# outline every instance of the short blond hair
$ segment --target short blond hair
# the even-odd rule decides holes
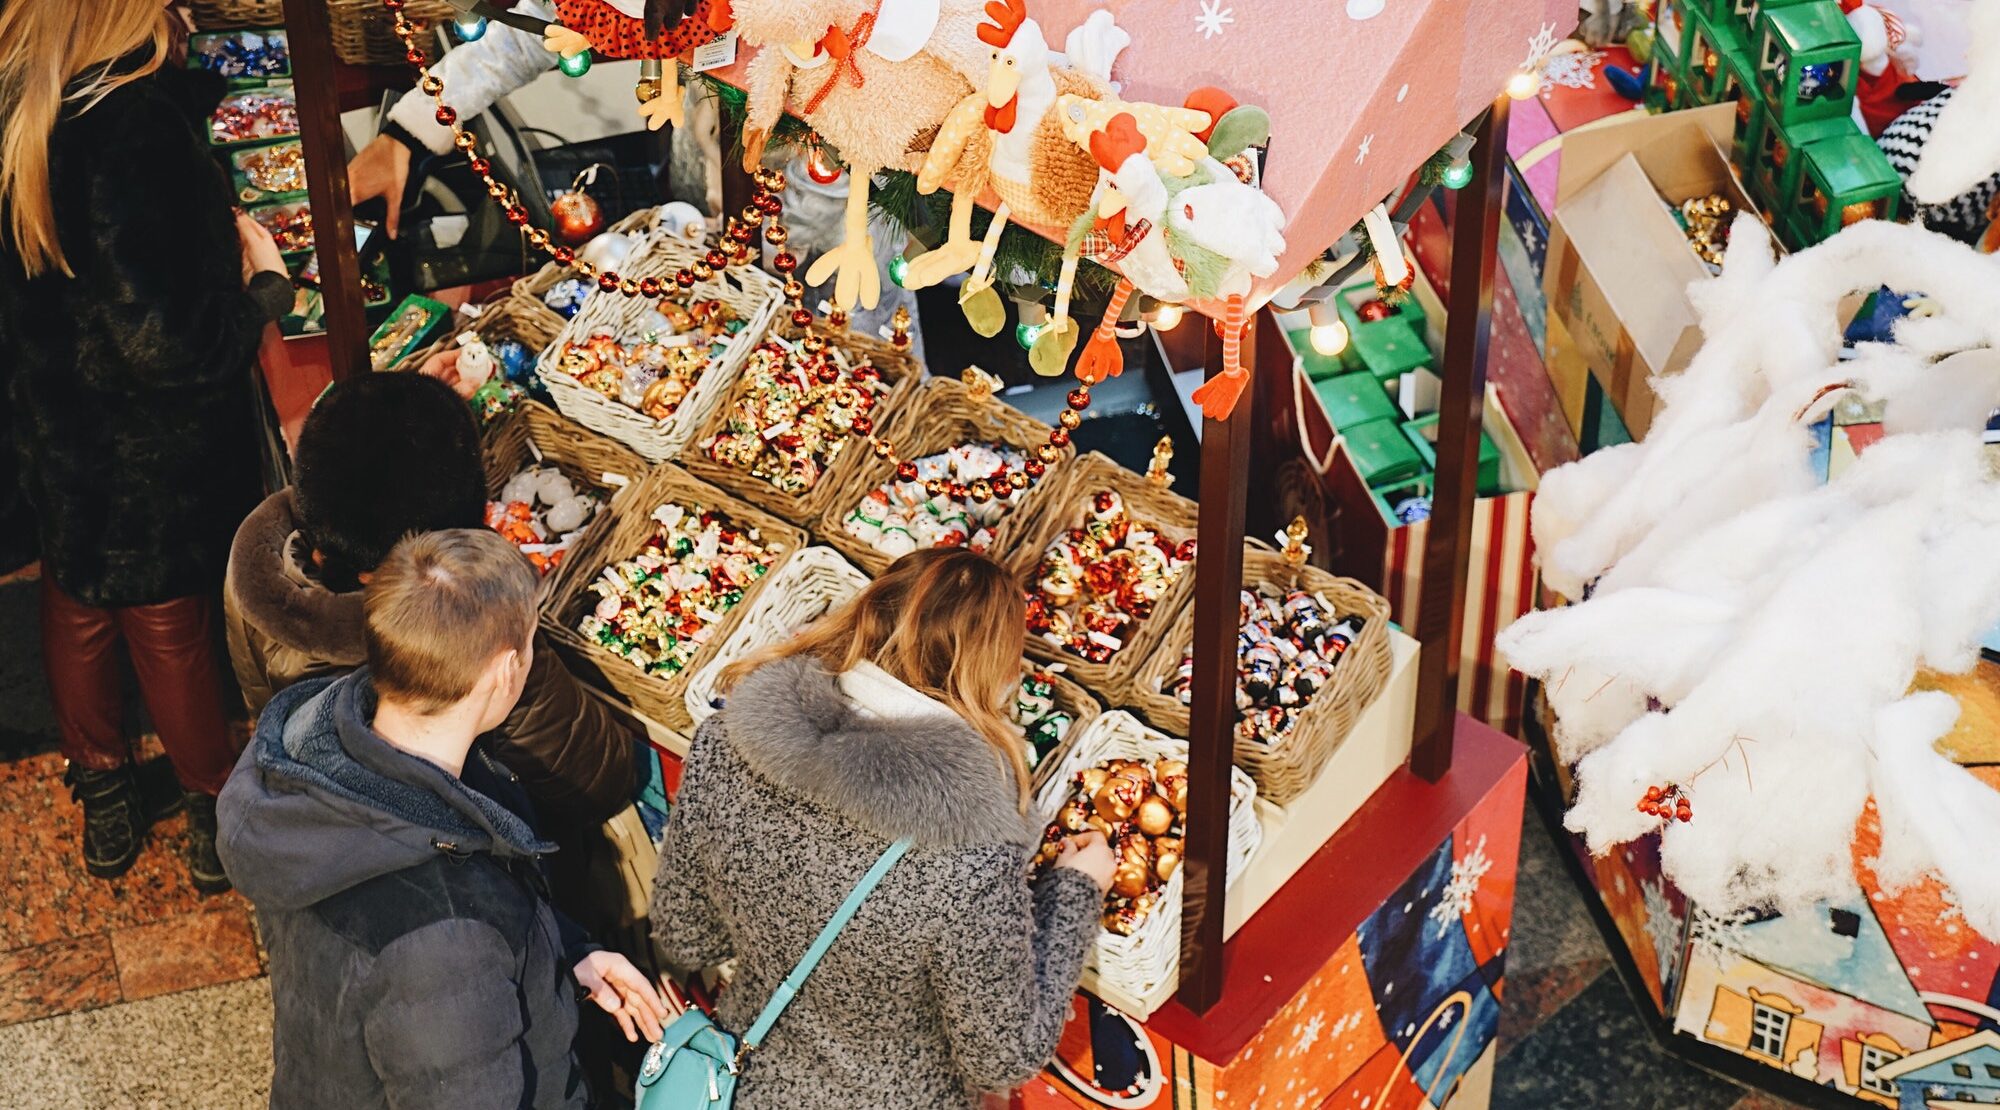
[[[487,664],[502,651],[527,648],[535,626],[537,577],[529,562],[516,547],[492,531],[481,529],[444,529],[408,536],[395,545],[369,578],[364,590],[366,656],[378,694],[422,713],[437,713],[471,694]]]

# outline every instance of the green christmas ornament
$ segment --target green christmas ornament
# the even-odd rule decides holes
[[[589,71],[593,63],[592,54],[588,49],[573,55],[566,55],[560,58],[558,66],[563,74],[572,78],[580,77]]]

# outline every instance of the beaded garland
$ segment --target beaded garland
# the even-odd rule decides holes
[[[741,602],[747,588],[771,569],[780,553],[776,545],[763,544],[756,528],[739,526],[720,512],[694,505],[667,503],[654,511],[655,530],[638,554],[606,568],[589,588],[599,596],[594,609],[582,618],[578,630],[587,639],[621,655],[647,674],[674,675],[685,669],[731,609]]]
[[[1148,764],[1137,760],[1115,759],[1078,772],[1073,781],[1071,794],[1045,832],[1033,865],[1038,868],[1052,864],[1066,838],[1093,831],[1102,833],[1111,844],[1116,861],[1111,888],[1105,896],[1102,922],[1105,929],[1119,935],[1131,935],[1158,904],[1164,886],[1178,870],[1183,859],[1187,797],[1187,765],[1181,760],[1163,758]]]
[[[520,548],[541,575],[545,576],[558,567],[584,528],[603,505],[590,491],[580,491],[556,468],[531,466],[516,473],[503,487],[498,500],[488,502],[485,515],[486,525]]]
[[[585,339],[566,341],[557,358],[555,367],[602,395],[660,422],[673,416],[744,321],[719,300],[701,300],[688,307],[665,301],[632,339],[622,339],[610,328],[596,328]]]
[[[1239,715],[1234,731],[1235,739],[1271,743],[1288,731],[1316,694],[1325,687],[1339,661],[1361,631],[1363,620],[1355,616],[1340,617],[1325,596],[1301,590],[1279,593],[1261,584],[1254,590],[1240,591],[1235,704]],[[1187,651],[1173,676],[1162,683],[1162,692],[1191,705],[1193,689],[1193,656]]]
[[[1027,454],[1003,443],[967,443],[914,461],[915,475],[907,480],[897,476],[869,491],[845,517],[842,525],[849,534],[894,558],[923,547],[963,546],[982,553],[990,548],[998,522],[1017,505],[1030,484],[1025,470]]]
[[[1118,492],[1106,488],[1091,495],[1084,522],[1054,539],[1044,551],[1028,594],[1027,630],[1068,653],[1093,663],[1107,663],[1124,645],[1126,625],[1147,619],[1166,590],[1193,562],[1196,544],[1192,538],[1176,545],[1144,523],[1132,520]]]
[[[220,145],[263,139],[290,137],[300,134],[296,99],[292,88],[273,88],[243,90],[227,95],[220,101],[210,117],[210,139],[213,144]]]
[[[666,284],[655,278],[633,279],[579,258],[574,248],[558,242],[548,230],[531,225],[531,213],[511,188],[493,175],[490,161],[478,153],[478,135],[462,126],[456,109],[444,101],[444,85],[419,42],[422,27],[405,14],[406,0],[381,0],[405,49],[405,60],[418,72],[418,87],[434,99],[436,121],[453,132],[454,147],[468,157],[468,166],[484,181],[489,197],[503,208],[509,221],[522,229],[530,244],[563,266],[576,268],[582,280],[604,291],[658,300],[667,290]],[[673,275],[672,284],[684,290],[711,278],[719,268],[748,263],[761,225],[765,242],[775,248],[770,267],[785,280],[784,295],[791,305],[790,319],[795,327],[808,327],[814,316],[804,305],[805,285],[794,276],[800,260],[786,248],[789,232],[779,221],[786,178],[781,170],[760,167],[751,175],[755,186],[748,204],[736,215],[729,216],[724,236],[705,256]],[[1068,395],[1069,404],[1045,444],[1025,468],[1031,483],[1040,479],[1047,465],[1058,461],[1091,398],[1088,384],[1081,384]],[[866,439],[877,456],[889,460],[900,470],[906,465],[891,442],[876,435],[870,426],[858,425],[848,430]],[[898,346],[907,345],[908,313],[899,307]],[[828,322],[844,327],[844,314],[831,314]]]
[[[710,459],[768,481],[780,491],[795,495],[810,491],[839,456],[851,433],[872,427],[872,411],[886,390],[881,373],[870,361],[851,364],[845,351],[810,333],[795,343],[779,338],[768,339],[752,352],[742,374],[748,388],[730,407],[724,429],[704,440],[699,447]]]

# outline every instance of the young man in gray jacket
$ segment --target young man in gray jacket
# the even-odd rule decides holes
[[[269,953],[274,1010],[273,1107],[416,1110],[476,1107],[583,1108],[590,1101],[571,1052],[582,993],[616,1017],[629,1040],[656,1039],[667,1010],[653,986],[623,957],[598,948],[550,907],[540,859],[553,848],[534,833],[525,791],[479,742],[518,700],[532,662],[536,577],[515,547],[485,529],[451,529],[410,536],[393,548],[366,585],[364,612],[368,666],[341,677],[302,680],[275,695],[219,800],[220,854],[230,877],[255,906]]]

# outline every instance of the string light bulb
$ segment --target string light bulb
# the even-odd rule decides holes
[[[558,66],[563,74],[572,78],[580,77],[589,71],[592,65],[592,53],[588,50],[584,50],[572,55],[561,56]]]
[[[1461,189],[1471,182],[1473,169],[1468,159],[1461,159],[1451,163],[1442,174],[1440,179],[1442,184],[1449,189],[1454,190]]]
[[[488,21],[485,17],[467,14],[454,19],[453,24],[456,35],[463,42],[473,42],[483,37],[488,28]]]
[[[1542,81],[1539,72],[1533,68],[1523,68],[1515,71],[1508,79],[1504,88],[1506,95],[1515,100],[1524,100],[1533,97],[1539,93]]]
[[[1156,330],[1161,332],[1172,331],[1181,321],[1185,311],[1180,305],[1172,304],[1163,304],[1158,310],[1153,321],[1153,325]]]
[[[1311,322],[1309,338],[1313,350],[1320,355],[1329,358],[1337,356],[1346,349],[1350,341],[1350,331],[1333,304],[1326,302],[1312,304],[1309,315]]]

